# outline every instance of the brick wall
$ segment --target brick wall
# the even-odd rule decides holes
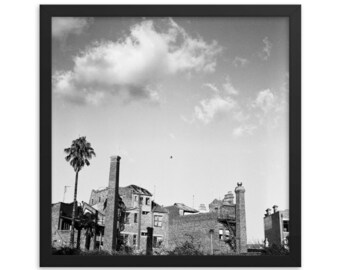
[[[59,223],[60,211],[60,207],[61,203],[57,203],[52,205],[51,214],[51,223],[52,229],[51,227],[52,239],[52,243],[56,242],[55,241],[55,240],[59,240],[55,238],[56,232],[58,229]]]
[[[162,237],[164,247],[167,247],[168,243],[168,213],[158,213],[148,212],[148,214],[142,214],[141,223],[141,237],[140,248],[145,251],[146,247],[146,236],[142,234],[147,233],[147,227],[154,227],[154,230],[153,232],[153,236]],[[129,224],[124,224],[124,230],[120,233],[128,235],[127,239],[127,243],[129,246],[133,246],[133,235],[137,235],[138,231],[138,216],[139,212],[137,208],[136,210],[129,210],[130,220]],[[162,227],[155,227],[154,226],[154,215],[162,216]],[[137,214],[137,219],[135,224],[134,220],[134,215]]]
[[[108,192],[109,188],[104,188],[106,189],[96,190],[92,190],[90,197],[89,202],[90,205],[94,205],[101,202],[105,202],[106,198],[107,200]],[[119,187],[119,195],[122,199],[123,200],[126,207],[129,208],[134,207],[134,201],[133,192],[130,188],[126,187]]]
[[[68,204],[60,202],[52,205],[51,214],[52,235],[51,236],[52,246],[58,247],[61,246],[67,246],[69,245],[70,237],[70,230],[62,230],[61,228],[62,220],[64,220],[60,217],[63,216],[71,217],[72,209],[73,205],[72,203]],[[80,241],[81,247],[85,247],[85,230],[82,230],[80,236]],[[78,231],[79,230],[75,230],[75,241],[77,241]]]
[[[283,232],[283,219],[285,220],[289,220],[289,212],[287,211],[279,211],[265,217],[264,218],[264,225],[265,237],[268,241],[270,246],[274,244],[278,246],[282,244],[284,238],[288,236],[290,232]]]
[[[100,202],[104,202],[106,200],[108,192],[108,191],[107,187],[106,189],[98,190],[92,190],[90,197],[89,202],[90,205],[94,205]]]
[[[192,236],[195,245],[200,246],[205,253],[210,254],[211,248],[211,230],[212,232],[212,239],[214,254],[224,253],[228,253],[232,252],[230,246],[223,241],[219,239],[219,229],[227,229],[224,225],[217,220],[218,216],[218,213],[215,212],[211,213],[203,213],[190,215],[180,216],[173,218],[169,225],[169,248],[173,248],[178,245],[186,241],[186,240],[191,241]]]
[[[280,217],[279,212],[277,212],[265,217],[264,218],[264,224],[265,234],[265,238],[267,238],[269,242],[270,247],[272,244],[281,245],[281,240],[280,221]]]

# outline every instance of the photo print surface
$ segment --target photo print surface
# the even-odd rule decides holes
[[[112,255],[252,255],[256,256],[289,254],[289,46],[289,18],[280,17],[226,17],[220,18],[190,17],[52,17],[52,230],[51,241],[53,254]]]

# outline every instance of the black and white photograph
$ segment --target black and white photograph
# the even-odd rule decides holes
[[[290,253],[289,198],[289,19],[285,17],[95,17],[52,17],[52,169],[51,242],[53,255],[148,255],[159,256],[176,255],[263,256],[277,255],[286,256]]]
[[[150,0],[142,1],[119,0],[31,1],[17,0],[2,2],[1,31],[1,96],[0,116],[2,216],[1,229],[1,269],[75,268],[174,268],[264,268],[339,269],[339,216],[337,212],[339,203],[340,99],[339,83],[340,39],[338,28],[340,2],[335,0],[259,1]]]

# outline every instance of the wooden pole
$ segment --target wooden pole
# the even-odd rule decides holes
[[[213,255],[213,236],[214,230],[212,229],[209,231],[210,235],[211,249],[211,255]]]
[[[98,219],[98,212],[96,209],[95,218],[94,229],[93,244],[93,250],[95,250],[97,248],[96,245],[97,227]]]
[[[147,227],[147,240],[146,251],[146,255],[152,255],[153,253],[152,241],[153,239],[153,228],[151,227]]]
[[[138,196],[138,226],[137,243],[137,247],[138,251],[140,249],[141,235],[141,220],[142,210],[141,212],[142,208],[140,198],[141,198],[139,194]]]
[[[102,237],[102,230],[100,230],[100,238],[99,245],[99,249],[101,249]]]

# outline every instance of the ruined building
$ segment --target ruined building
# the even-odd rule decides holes
[[[274,204],[273,209],[273,214],[270,208],[266,209],[266,213],[264,217],[264,225],[265,241],[265,245],[269,247],[273,245],[280,246],[288,246],[289,232],[289,211],[288,209],[281,211],[278,210],[278,206]]]
[[[76,233],[78,246],[92,249],[100,247],[105,250],[116,250],[121,242],[137,249],[145,249],[146,244],[147,228],[152,226],[153,230],[152,245],[156,248],[162,245],[167,247],[168,239],[168,211],[164,208],[152,200],[152,195],[148,190],[134,185],[130,185],[126,187],[119,187],[119,174],[120,156],[111,157],[108,188],[92,190],[88,204],[82,201],[82,206],[79,206],[76,221],[76,228],[78,233]],[[72,208],[73,203],[68,204],[62,203],[52,204],[52,241],[54,245],[67,245],[69,241],[69,231],[71,226]],[[88,216],[88,220],[79,220],[80,213]],[[92,223],[86,227],[86,222]]]
[[[215,199],[209,206],[209,211],[202,204],[199,211],[180,203],[176,203],[171,206],[163,207],[152,200],[152,194],[144,188],[134,185],[130,185],[126,187],[119,187],[119,174],[120,156],[111,157],[108,188],[93,190],[88,203],[84,202],[78,208],[79,215],[76,220],[76,234],[78,246],[91,249],[100,248],[110,251],[115,250],[123,243],[137,249],[146,249],[148,230],[152,229],[152,244],[153,248],[163,247],[167,249],[172,249],[185,240],[196,242],[207,254],[232,253],[247,253],[247,240],[245,210],[245,189],[240,182],[235,189],[236,201],[233,192],[228,192],[222,201]],[[52,238],[53,244],[68,244],[70,226],[71,222],[72,204],[58,203],[52,206]]]
[[[172,248],[185,239],[190,240],[191,238],[195,240],[205,252],[213,254],[234,252],[239,253],[247,253],[247,238],[245,212],[245,202],[244,197],[245,189],[240,182],[235,189],[236,197],[236,204],[234,201],[234,196],[232,192],[229,192],[222,201],[215,199],[209,206],[209,212],[202,212],[200,213],[196,210],[185,206],[181,204],[177,204],[166,208],[169,212],[169,247]]]

